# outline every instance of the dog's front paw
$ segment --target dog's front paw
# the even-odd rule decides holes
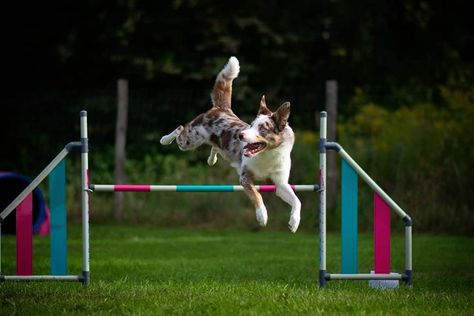
[[[267,225],[268,217],[267,211],[265,207],[266,206],[263,206],[256,209],[256,218],[258,222],[261,226],[265,226]]]
[[[295,214],[290,217],[290,220],[288,224],[288,227],[292,233],[295,233],[297,231],[300,221],[300,216],[299,214]]]

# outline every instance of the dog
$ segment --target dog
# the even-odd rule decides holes
[[[217,154],[229,162],[231,166],[235,168],[240,178],[240,183],[255,208],[257,221],[262,226],[266,226],[268,219],[268,214],[261,195],[257,190],[254,184],[255,180],[265,180],[269,179],[276,185],[276,195],[292,207],[288,226],[291,232],[296,233],[300,222],[301,203],[288,183],[291,166],[290,154],[295,140],[294,132],[288,124],[288,120],[290,113],[290,102],[284,102],[274,113],[268,108],[264,96],[262,96],[257,116],[250,125],[239,119],[233,112],[231,108],[232,85],[233,81],[239,75],[240,67],[238,58],[232,57],[217,76],[211,95],[213,107],[206,112],[199,115],[183,126],[179,126],[169,134],[162,137],[160,143],[164,145],[169,145],[175,140],[180,150],[185,151],[195,149],[203,144],[207,144],[211,146],[210,154],[207,162],[211,166],[217,162]]]

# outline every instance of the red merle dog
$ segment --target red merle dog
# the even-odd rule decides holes
[[[171,133],[161,138],[160,143],[166,146],[176,140],[178,147],[182,150],[192,150],[203,144],[209,144],[211,148],[208,164],[212,166],[216,163],[218,154],[228,161],[236,170],[240,177],[240,182],[256,210],[256,218],[260,225],[265,226],[268,218],[267,211],[260,194],[254,186],[254,181],[270,179],[276,185],[276,195],[291,206],[291,213],[289,223],[289,228],[293,233],[297,230],[300,220],[301,203],[288,183],[291,166],[290,154],[294,143],[294,134],[288,123],[290,111],[290,103],[285,101],[274,113],[267,107],[264,95],[260,102],[260,107],[256,118],[250,125],[239,119],[233,112],[231,108],[232,82],[238,75],[240,68],[238,59],[232,56],[217,77],[211,95],[213,106],[210,110],[199,115],[187,124],[178,127]]]

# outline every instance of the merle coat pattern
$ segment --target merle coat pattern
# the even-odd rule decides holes
[[[231,166],[235,168],[240,177],[240,182],[245,192],[255,207],[257,220],[261,226],[265,226],[268,219],[267,211],[260,194],[255,188],[254,181],[270,179],[276,186],[276,195],[291,206],[291,213],[289,223],[289,229],[296,233],[300,220],[301,203],[288,183],[291,166],[290,154],[294,143],[294,134],[287,122],[290,112],[290,102],[285,102],[274,112],[270,111],[263,96],[260,102],[260,107],[256,119],[249,125],[238,118],[231,110],[232,82],[238,75],[240,68],[237,58],[231,57],[226,65],[217,76],[211,95],[213,106],[210,110],[199,115],[187,124],[178,127],[168,135],[163,136],[160,142],[165,145],[171,144],[175,140],[180,150],[192,150],[203,144],[211,145],[211,151],[207,162],[211,166],[215,164],[219,155],[229,162]]]

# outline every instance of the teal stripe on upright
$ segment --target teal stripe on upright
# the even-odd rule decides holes
[[[64,158],[52,171],[49,176],[50,206],[50,249],[51,271],[52,275],[67,275],[67,237],[66,192],[66,161]]]
[[[342,159],[341,174],[342,181],[341,196],[341,273],[346,274],[352,274],[357,273],[358,269],[357,256],[357,225],[358,227],[357,211],[358,181],[356,172]]]
[[[177,185],[177,192],[233,192],[234,190],[234,186],[232,185]]]

